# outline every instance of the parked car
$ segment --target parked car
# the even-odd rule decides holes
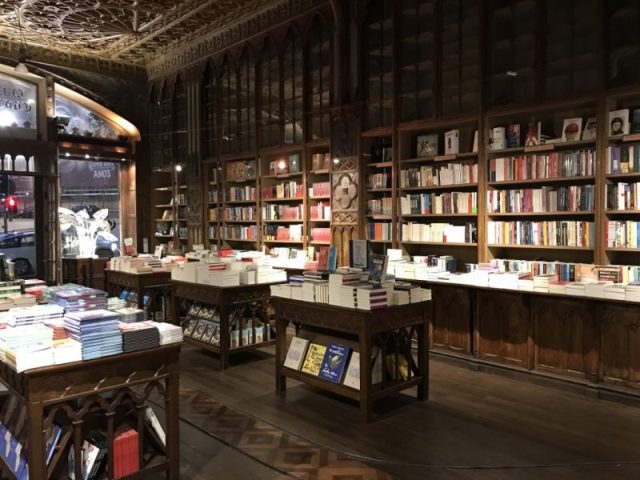
[[[36,258],[36,250],[35,233],[33,229],[13,231],[4,233],[0,233],[0,252],[4,253],[7,259],[14,263],[16,277],[22,277],[35,274]]]

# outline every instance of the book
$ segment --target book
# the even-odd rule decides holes
[[[422,157],[433,156],[438,154],[438,134],[424,134],[422,135],[418,135],[416,141],[416,157]]]
[[[308,348],[301,371],[309,374],[314,376],[318,376],[320,372],[326,351],[327,347],[319,344],[311,343]]]
[[[335,246],[330,246],[328,251],[327,270],[330,272],[334,272],[336,271],[337,263],[337,250]]]
[[[293,337],[286,355],[284,366],[295,370],[299,370],[305,357],[306,352],[309,344],[308,340],[297,337]]]
[[[629,134],[630,129],[629,120],[629,109],[620,109],[618,110],[614,110],[609,112],[609,136],[625,135]]]
[[[327,347],[320,371],[319,377],[336,384],[341,383],[346,366],[348,355],[351,349],[341,344],[332,342]]]
[[[300,155],[298,154],[291,154],[293,155],[289,155],[289,172],[292,173],[296,173],[300,172]]]
[[[360,359],[359,352],[353,351],[351,355],[346,373],[344,377],[343,383],[345,386],[360,390]]]
[[[631,111],[630,129],[630,133],[640,133],[640,108],[633,108]]]
[[[513,148],[520,147],[520,139],[521,137],[520,124],[509,124],[507,128],[506,139],[506,144],[507,148]]]
[[[152,433],[156,440],[162,447],[166,447],[166,434],[152,408],[148,406],[145,410],[145,418],[150,428]]]
[[[541,139],[541,122],[532,122],[528,124],[528,130],[526,134],[525,139],[524,146],[527,147],[540,145]]]
[[[505,127],[495,127],[491,129],[490,144],[491,150],[498,150],[506,148],[506,131]]]
[[[319,248],[318,255],[318,262],[317,269],[321,271],[325,271],[329,268],[328,267],[329,247],[323,246]]]
[[[376,254],[371,254],[371,267],[369,277],[369,282],[379,286],[385,279],[386,272],[387,268],[388,258],[386,255]]]
[[[579,140],[581,136],[582,124],[582,118],[569,118],[563,120],[562,137],[562,142],[571,141],[575,141]]]
[[[350,267],[355,268],[368,269],[368,240],[350,240]]]
[[[471,153],[476,153],[478,152],[478,148],[479,136],[478,130],[475,130],[474,133],[473,137]]]
[[[445,132],[445,155],[458,154],[459,152],[459,129],[454,129],[449,131]]]
[[[45,452],[46,464],[49,464],[53,456],[53,454],[60,440],[62,431],[59,425],[53,424],[51,428],[45,444]]]
[[[586,121],[584,129],[582,133],[582,140],[595,140],[597,132],[597,122],[596,117],[589,117]]]

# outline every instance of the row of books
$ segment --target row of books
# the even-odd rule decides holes
[[[586,221],[490,221],[487,225],[487,241],[489,245],[502,245],[506,246],[513,245],[581,247],[593,248],[595,241],[595,223]]]
[[[221,229],[223,239],[236,240],[256,240],[258,231],[257,230],[257,226],[253,225],[248,226],[236,225],[224,225]]]
[[[449,164],[438,166],[424,166],[402,170],[400,173],[400,188],[413,188],[465,184],[478,183],[478,167],[477,163],[449,163]]]
[[[408,194],[400,197],[400,209],[402,215],[414,215],[418,214],[425,215],[450,214],[477,214],[477,202],[478,196],[477,192],[446,192],[438,194],[434,193]]]
[[[223,209],[223,220],[234,221],[255,221],[257,217],[256,213],[257,211],[255,206],[248,207],[227,207]]]
[[[289,206],[287,205],[276,205],[270,204],[262,207],[262,219],[267,221],[274,220],[302,220],[304,216],[302,205]]]
[[[225,166],[225,179],[228,181],[244,181],[254,179],[256,178],[256,160],[247,160],[245,161],[241,161],[227,162]]]
[[[313,241],[326,242],[331,242],[331,229],[324,227],[315,227],[311,229],[311,237]]]
[[[498,213],[522,213],[545,212],[588,212],[593,211],[595,198],[595,185],[590,185],[576,186],[544,187],[536,189],[529,188],[508,190],[488,190],[487,195],[487,207],[489,212]]]
[[[640,183],[638,182],[632,183],[620,182],[615,184],[607,184],[606,187],[607,209],[614,210],[640,210]]]
[[[596,171],[596,152],[592,149],[569,152],[556,152],[541,154],[495,158],[489,160],[488,180],[492,182],[522,180],[551,179],[556,178],[594,176]]]
[[[229,188],[226,192],[225,197],[225,201],[231,201],[229,202],[240,201],[256,201],[256,187],[250,186],[234,186]]]
[[[310,205],[310,218],[313,220],[331,220],[331,206],[330,202],[319,201],[314,205]]]
[[[401,224],[401,241],[406,242],[448,243],[477,243],[477,227],[475,223],[469,222],[462,225],[457,225],[446,223],[427,223],[429,224],[411,222]]]
[[[393,226],[391,222],[368,222],[366,226],[367,232],[367,239],[371,240],[382,241],[392,241],[392,236]]]
[[[607,227],[605,231],[605,243],[608,248],[640,248],[640,222],[634,221],[615,221],[611,220],[607,222]]]
[[[208,221],[210,222],[214,222],[218,221],[219,217],[219,210],[216,208],[210,208],[209,210]]]
[[[208,203],[212,204],[214,203],[218,203],[219,199],[219,197],[218,190],[209,190],[208,193]]]
[[[316,197],[327,196],[331,195],[331,186],[330,182],[314,182],[309,189],[309,197]]]
[[[372,215],[392,215],[393,203],[392,197],[384,197],[382,198],[367,200],[367,214]]]
[[[326,170],[330,168],[331,162],[331,157],[330,153],[326,152],[324,153],[316,153],[312,154],[312,170],[316,171],[319,170]]]
[[[386,169],[379,173],[371,174],[367,175],[367,189],[375,189],[392,188],[392,174],[390,170]]]
[[[218,231],[218,227],[214,225],[210,225],[208,229],[208,238],[211,239],[215,239],[219,238]]]
[[[630,144],[628,145],[612,145],[607,148],[607,174],[622,174],[627,173],[640,172],[640,147],[636,144]]]
[[[295,181],[289,181],[270,186],[263,186],[261,190],[262,196],[262,200],[294,198],[302,198],[304,193],[304,187],[303,183]]]
[[[295,224],[286,226],[274,225],[265,225],[263,232],[263,240],[280,241],[302,241],[303,237],[303,224]]]

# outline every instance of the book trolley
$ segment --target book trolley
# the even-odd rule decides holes
[[[175,324],[180,324],[180,312],[181,302],[191,303],[195,302],[206,305],[216,307],[219,318],[219,341],[218,345],[194,339],[185,332],[184,342],[212,352],[219,356],[221,370],[228,368],[230,354],[248,350],[258,349],[276,343],[270,339],[270,326],[267,320],[270,296],[270,283],[224,287],[171,280],[172,296],[172,309]],[[248,311],[254,319],[262,320],[269,333],[260,342],[256,342],[255,334],[247,343],[240,338],[237,346],[232,347],[231,336],[231,328],[233,319],[237,317],[242,324],[243,320],[242,315]],[[238,326],[243,329],[243,324]]]
[[[124,411],[130,412],[128,418],[138,432],[139,471],[122,478],[140,479],[166,472],[167,478],[177,480],[179,476],[179,445],[178,380],[180,344],[174,344],[136,352],[105,357],[98,359],[33,369],[18,373],[5,363],[0,363],[0,380],[9,390],[9,394],[18,397],[26,406],[26,419],[24,427],[27,431],[29,479],[67,478],[62,474],[69,450],[74,449],[74,458],[81,458],[82,443],[88,429],[95,428],[98,422],[106,434],[108,479],[114,478],[114,439]],[[152,435],[145,423],[146,402],[151,394],[163,396],[166,415],[166,447],[163,454],[151,454],[147,442]],[[46,433],[54,422],[61,428],[61,434],[48,465],[45,458],[47,452]],[[2,478],[16,479],[15,475],[4,459],[0,459]],[[82,462],[74,462],[75,478],[82,478]]]
[[[359,402],[363,422],[371,422],[373,403],[377,400],[413,387],[417,387],[416,398],[420,401],[427,401],[429,371],[427,346],[428,342],[428,319],[431,309],[431,302],[427,301],[369,311],[352,309],[325,304],[274,297],[272,301],[276,312],[276,391],[283,395],[286,390],[286,379],[290,378]],[[289,368],[284,365],[287,349],[286,326],[291,322],[299,329],[306,329],[334,337],[356,343],[360,361],[360,390],[338,383],[333,383],[310,374]],[[406,340],[407,349],[400,352],[408,361],[412,374],[404,380],[383,379],[379,384],[372,384],[374,364],[372,354],[375,347],[390,340],[394,334],[398,334]],[[413,358],[411,351],[412,338],[417,340],[417,358]]]

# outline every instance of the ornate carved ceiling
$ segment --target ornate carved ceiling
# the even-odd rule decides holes
[[[0,0],[0,38],[19,43],[18,14],[20,19],[27,44],[68,53],[81,54],[112,62],[120,62],[145,66],[150,62],[172,52],[189,42],[201,39],[283,1],[279,0],[186,0],[178,1],[156,0],[21,0]]]

